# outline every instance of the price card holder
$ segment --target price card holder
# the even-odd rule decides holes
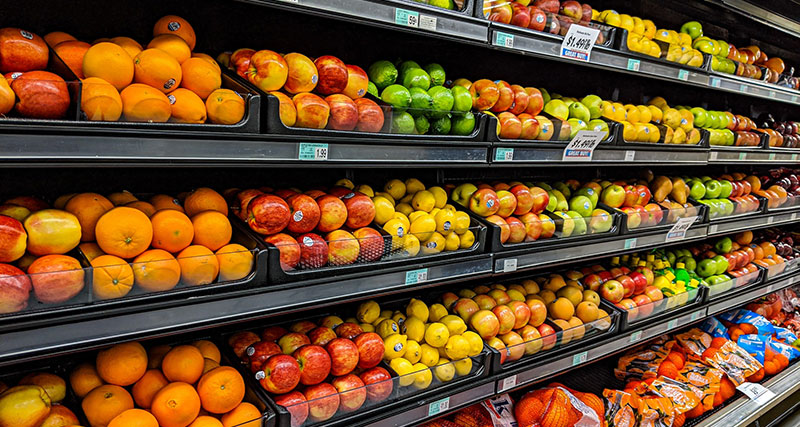
[[[505,259],[503,262],[503,271],[504,273],[509,272],[513,272],[517,270],[517,264],[518,260],[515,258],[511,259]]]
[[[760,384],[755,383],[745,382],[736,387],[741,392],[746,395],[758,405],[763,406],[771,400],[775,398],[775,394],[765,387]]]
[[[590,61],[591,52],[596,41],[600,33],[598,29],[577,25],[572,25],[564,37],[560,51],[560,56],[566,58],[586,62]]]
[[[446,412],[449,408],[450,401],[450,397],[447,397],[430,403],[428,407],[428,416],[434,416]]]
[[[747,93],[748,91],[749,86],[744,84],[740,84],[739,89],[739,91],[743,93]]]
[[[690,317],[690,321],[695,321],[701,317],[702,311],[701,309],[700,311],[696,311],[691,314]]]
[[[776,96],[776,92],[772,90],[769,90],[768,93],[769,98],[775,98]]]
[[[711,86],[717,88],[719,88],[721,84],[721,80],[718,78],[711,78],[710,83]]]
[[[574,367],[580,365],[584,363],[588,360],[588,351],[584,351],[573,355],[572,362],[572,366]]]
[[[414,270],[406,272],[405,281],[405,285],[409,285],[418,284],[424,282],[428,280],[428,271],[427,267],[422,269]]]
[[[628,59],[627,66],[627,70],[637,72],[640,70],[640,61],[635,59]]]
[[[770,153],[768,157],[768,160],[773,161],[774,159],[775,161],[776,155],[775,153]]]
[[[716,233],[718,229],[718,225],[716,224],[712,224],[714,225],[709,225],[707,234],[711,235],[712,234]]]
[[[791,102],[793,103],[797,103],[798,99],[798,96],[794,95],[792,95],[791,98]]]
[[[630,239],[626,239],[624,243],[624,249],[632,249],[636,247],[637,239],[635,238],[628,238]]]
[[[418,12],[401,8],[396,8],[395,13],[395,24],[400,25],[417,28],[419,27],[419,14]]]
[[[741,152],[738,155],[738,160],[742,161],[746,160],[747,156],[747,153]]]
[[[709,155],[709,160],[717,160],[718,156],[719,153],[715,151],[711,151]]]
[[[496,32],[495,35],[494,45],[509,48],[514,48],[514,35],[502,32]]]
[[[516,386],[517,382],[517,378],[516,374],[506,378],[501,381],[503,382],[500,383],[498,392],[503,392],[507,390],[509,390]]]
[[[300,143],[299,145],[298,160],[310,160],[319,161],[328,160],[329,150],[327,143]]]
[[[796,161],[798,156],[797,154],[792,154],[791,157],[791,161]]]
[[[514,155],[514,148],[497,148],[495,152],[495,161],[499,162],[508,161],[513,161]]]
[[[772,224],[774,221],[774,216],[768,216],[766,220],[767,224]]]
[[[627,161],[634,161],[636,153],[636,151],[632,150],[626,150],[624,160]]]
[[[667,325],[667,329],[668,331],[676,328],[678,323],[678,321],[677,319],[673,319],[669,321]]]
[[[689,77],[689,72],[686,70],[679,70],[678,75],[678,79],[684,81],[688,81]]]
[[[692,217],[681,218],[677,221],[666,235],[665,242],[671,242],[680,240],[684,239],[688,230],[694,223],[698,219],[697,215]]]
[[[635,343],[641,340],[643,335],[643,331],[639,330],[641,331],[637,331],[631,334],[629,339],[629,343]]]
[[[594,150],[597,146],[605,137],[605,133],[601,131],[579,131],[576,135],[565,148],[562,157],[562,161],[591,161]]]
[[[432,16],[420,15],[419,22],[419,28],[431,31],[436,31],[437,27],[437,18]]]

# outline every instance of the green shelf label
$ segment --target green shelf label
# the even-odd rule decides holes
[[[513,48],[514,44],[514,35],[502,32],[495,32],[495,38],[494,43],[495,45],[509,48]]]
[[[328,144],[326,143],[299,143],[299,149],[298,160],[327,160],[329,151]]]
[[[588,358],[588,351],[584,351],[577,354],[573,355],[572,362],[572,367],[577,366],[582,364],[586,362]]]
[[[499,162],[504,161],[513,161],[514,153],[514,148],[497,148],[495,154],[495,161]]]
[[[712,87],[720,88],[721,80],[717,78],[712,78],[710,83]]]
[[[679,70],[678,77],[678,79],[685,81],[688,81],[689,76],[689,72],[686,70]]]
[[[632,71],[638,72],[640,68],[640,61],[635,59],[628,59],[627,66],[627,70]]]
[[[405,279],[405,285],[409,285],[418,284],[424,282],[428,280],[428,271],[427,267],[422,269],[414,270],[406,272]]]
[[[395,24],[412,27],[419,27],[419,13],[415,11],[400,8],[396,8],[395,13]]]
[[[432,416],[437,415],[443,412],[445,412],[449,409],[450,399],[449,397],[443,399],[432,402],[429,405],[428,412],[428,416]]]

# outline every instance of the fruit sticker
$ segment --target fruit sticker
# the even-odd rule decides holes
[[[32,33],[28,32],[24,30],[20,30],[20,32],[21,36],[29,40],[31,40],[34,38]]]

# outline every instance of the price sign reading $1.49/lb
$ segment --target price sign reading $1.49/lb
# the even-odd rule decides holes
[[[576,135],[565,148],[562,158],[562,161],[591,161],[594,150],[597,146],[606,136],[605,132],[599,131],[579,131]]]
[[[562,43],[560,51],[560,56],[566,58],[587,62],[590,60],[591,52],[594,45],[600,34],[600,30],[593,28],[580,25],[571,25]]]

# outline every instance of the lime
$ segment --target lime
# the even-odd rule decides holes
[[[454,10],[455,8],[454,1],[452,0],[429,0],[428,3],[429,5],[446,9],[450,10]]]
[[[374,63],[369,67],[368,72],[369,79],[375,84],[377,88],[382,90],[384,88],[395,83],[398,75],[398,71],[390,61],[382,60]]]
[[[411,104],[409,112],[412,116],[417,117],[422,115],[431,110],[432,106],[432,98],[424,89],[417,87],[413,87],[410,89],[411,99]]]
[[[433,110],[429,116],[433,118],[439,118],[444,117],[452,110],[454,103],[454,98],[452,93],[449,89],[442,86],[436,86],[428,90],[428,94],[432,97],[432,106]]]
[[[416,117],[414,123],[415,121],[415,127],[417,134],[423,135],[428,133],[430,128],[430,123],[428,119],[423,115],[419,115],[421,116]]]
[[[367,91],[370,95],[371,94],[377,98],[381,96],[379,92],[376,85],[371,81],[368,82],[368,87]]]
[[[413,134],[415,129],[415,122],[413,117],[409,113],[405,112],[399,112],[395,111],[392,120],[391,133],[398,134]]]
[[[393,84],[382,90],[381,99],[385,102],[393,106],[395,112],[403,112],[407,108],[408,108],[411,102],[411,95],[408,89],[398,84]]]
[[[445,116],[434,120],[431,124],[431,134],[438,135],[446,135],[450,134],[451,128],[451,122],[450,118]]]
[[[472,134],[474,130],[476,122],[474,116],[471,112],[467,112],[463,114],[454,114],[452,120],[452,124],[450,132],[451,135],[467,136]]]
[[[424,70],[430,75],[431,79],[431,86],[439,86],[444,85],[446,79],[446,75],[445,71],[442,66],[436,63],[432,63],[425,66]]]
[[[451,90],[454,100],[452,110],[458,112],[467,112],[471,110],[473,104],[472,97],[468,89],[462,86],[454,86]]]
[[[402,84],[409,89],[415,87],[427,90],[430,88],[431,83],[431,79],[427,72],[421,69],[411,69],[403,74],[403,79]]]
[[[407,73],[411,70],[416,69],[420,69],[422,68],[419,64],[414,61],[404,61],[399,64],[397,68],[398,70],[398,82],[401,83]]]
[[[542,95],[543,101],[543,105],[548,103],[551,99],[551,97],[549,93],[546,89],[542,88],[539,89]]]

